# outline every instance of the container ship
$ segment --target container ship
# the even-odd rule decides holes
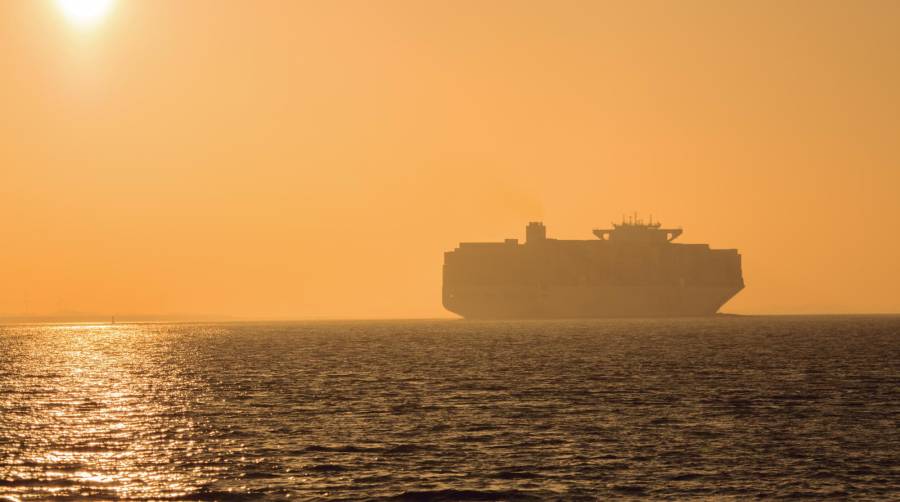
[[[661,223],[629,217],[611,228],[594,230],[595,240],[565,240],[548,238],[546,228],[540,221],[527,224],[525,243],[510,238],[502,242],[464,242],[444,255],[442,296],[444,308],[465,318],[478,319],[523,319],[705,316],[713,315],[744,287],[740,255],[736,249],[712,249],[706,244],[672,243],[683,231],[679,228],[662,228]]]

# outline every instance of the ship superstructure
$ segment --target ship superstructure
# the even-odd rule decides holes
[[[445,253],[443,273],[443,303],[445,308],[466,318],[555,318],[701,316],[712,315],[744,287],[741,266],[741,256],[736,249],[712,249],[706,244],[683,244],[671,242],[682,234],[681,228],[663,228],[659,222],[644,222],[633,216],[607,229],[594,229],[595,240],[560,240],[548,238],[545,226],[540,222],[528,223],[524,244],[515,239],[489,243],[462,243],[455,250]]]

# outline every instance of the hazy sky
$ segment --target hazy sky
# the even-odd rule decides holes
[[[592,238],[590,231],[635,210],[686,230],[679,240],[741,250],[747,287],[724,310],[741,313],[900,312],[900,1],[891,1],[432,1],[119,0],[107,19],[90,29],[69,24],[50,0],[0,0],[0,314],[75,311],[123,313],[204,313],[262,317],[444,317],[440,299],[442,253],[460,242],[521,237],[528,220],[544,220],[552,238]]]

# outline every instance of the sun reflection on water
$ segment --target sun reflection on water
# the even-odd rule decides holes
[[[11,446],[0,446],[4,461],[0,466],[0,478],[15,486],[15,480],[29,480],[30,489],[39,486],[49,496],[120,497],[170,497],[190,494],[213,478],[191,470],[181,469],[173,460],[173,452],[197,452],[196,442],[190,437],[196,422],[184,413],[184,399],[202,390],[203,382],[187,380],[185,372],[161,373],[155,365],[160,358],[177,357],[161,349],[167,347],[157,339],[166,335],[145,325],[71,325],[67,326],[32,327],[28,336],[16,338],[20,357],[16,372],[25,377],[2,397],[4,414],[0,426],[4,434],[12,434]]]

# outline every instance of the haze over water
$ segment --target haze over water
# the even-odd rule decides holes
[[[233,500],[295,497],[326,500],[395,497],[408,500],[573,499],[599,496],[671,498],[830,497],[881,500],[900,497],[900,317],[760,318],[530,322],[404,321],[241,324],[151,324],[75,326],[8,326],[0,328],[0,494],[37,499],[82,497],[147,499],[170,498]]]
[[[347,2],[260,0],[63,0],[0,0],[0,214],[6,215],[0,248],[0,317],[83,312],[108,316],[184,314],[266,319],[447,317],[440,303],[442,254],[461,242],[521,238],[526,221],[545,221],[551,238],[585,239],[632,210],[686,231],[679,241],[741,250],[747,287],[724,308],[733,313],[900,313],[899,153],[900,109],[900,2],[893,0],[755,0],[615,1],[545,0]],[[114,4],[107,9],[83,8],[74,20],[59,11],[57,4]]]

